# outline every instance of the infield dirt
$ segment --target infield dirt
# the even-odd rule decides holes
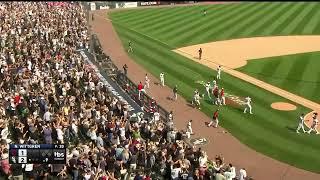
[[[246,62],[253,59],[259,59],[269,57],[288,55],[309,52],[320,51],[320,36],[315,36],[312,35],[308,36],[283,36],[261,37],[237,39],[222,41],[200,44],[179,48],[173,51],[201,64],[205,65],[215,70],[220,64],[222,67],[222,73],[224,72],[243,80],[276,94],[296,103],[311,109],[313,110],[320,109],[320,104],[309,100],[257,79],[244,73],[240,72],[234,69],[246,65]],[[200,61],[198,51],[202,47],[202,58]]]
[[[294,105],[289,103],[281,102],[274,102],[276,103],[272,103],[271,106],[273,109],[284,111],[291,111],[296,110],[297,107]]]
[[[313,113],[318,112],[316,113],[320,113],[320,109],[316,111],[313,111],[305,115],[304,122],[307,127],[310,128],[313,122],[312,115],[313,117]],[[320,126],[318,126],[317,129],[320,133]]]

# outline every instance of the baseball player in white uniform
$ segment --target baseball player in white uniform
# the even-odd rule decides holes
[[[217,69],[217,79],[221,79],[221,73],[222,67],[219,65]]]
[[[197,105],[199,110],[200,108],[200,95],[198,91],[199,90],[195,90],[193,99],[192,104],[193,105],[194,103],[196,107]]]
[[[316,134],[320,134],[319,133],[317,129],[319,122],[317,118],[318,113],[313,113],[313,121],[311,127],[308,132],[309,134],[313,131],[317,132],[316,133]]]
[[[305,134],[305,132],[306,132],[304,128],[304,114],[302,113],[299,118],[299,121],[298,126],[296,130],[296,133],[301,133],[299,132],[301,128]]]
[[[205,88],[208,96],[211,100],[210,91],[210,82],[207,82],[207,84],[205,84]]]
[[[190,132],[188,133],[193,134],[192,125],[192,120],[190,120],[187,125],[187,132]]]
[[[246,113],[249,108],[249,113],[252,114],[254,113],[252,113],[251,98],[250,97],[246,97],[245,100],[246,100],[245,105],[244,113]]]
[[[145,78],[145,84],[148,89],[149,89],[149,86],[150,80],[147,75],[146,73]]]
[[[216,80],[215,79],[211,82],[213,82],[213,87],[214,89],[216,85],[217,86]]]
[[[162,86],[164,86],[164,72],[161,72],[160,75],[160,81]]]
[[[247,173],[245,169],[246,168],[241,168],[239,171],[239,180],[245,180],[247,177]]]

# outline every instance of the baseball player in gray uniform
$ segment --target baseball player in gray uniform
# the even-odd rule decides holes
[[[301,133],[299,132],[301,128],[305,134],[306,132],[304,128],[304,114],[302,113],[299,118],[298,126],[296,130],[296,133]]]

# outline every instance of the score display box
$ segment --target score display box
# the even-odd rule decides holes
[[[9,153],[9,163],[12,164],[28,164],[26,163],[35,164],[65,164],[66,162],[66,146],[63,144],[10,144]]]

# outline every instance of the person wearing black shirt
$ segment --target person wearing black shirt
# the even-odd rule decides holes
[[[182,140],[182,136],[183,136],[182,132],[178,131],[176,134],[176,140]]]
[[[14,179],[19,180],[23,180],[23,172],[22,165],[20,164],[12,164],[11,166],[11,170],[13,178]]]
[[[69,160],[69,166],[72,173],[72,176],[73,180],[77,180],[79,176],[79,172],[78,168],[79,170],[77,163],[78,165],[78,158],[74,157],[73,158]]]
[[[125,63],[123,67],[124,73],[126,75],[127,75],[127,71],[128,67]]]
[[[50,168],[51,166],[51,176],[56,177],[54,176],[58,176],[58,175],[64,168],[64,164],[51,164]]]
[[[199,165],[199,158],[201,155],[201,151],[202,151],[200,147],[198,150],[199,151],[194,152],[194,163],[192,163],[196,166],[194,167],[198,167]]]
[[[202,48],[200,48],[199,51],[199,60],[201,60],[202,54]]]
[[[175,87],[173,89],[173,100],[177,100],[177,94],[178,88],[177,90],[177,85],[175,85]]]

